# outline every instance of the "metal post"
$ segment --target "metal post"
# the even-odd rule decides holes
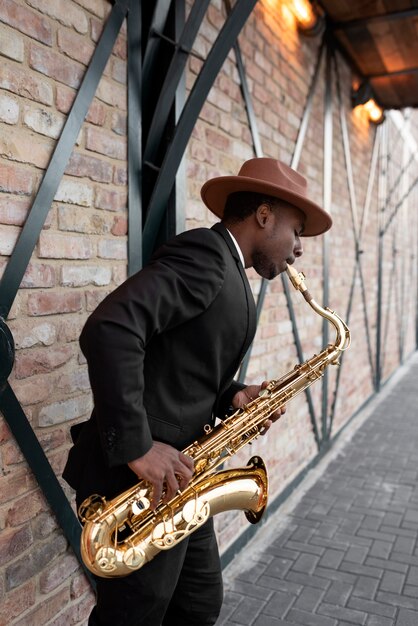
[[[141,146],[142,136],[142,119],[141,96],[142,87],[141,74],[141,4],[135,0],[131,0],[127,24],[128,46],[128,230],[128,276],[140,270],[142,263],[142,152]]]
[[[332,96],[332,61],[333,51],[331,42],[328,40],[326,52],[325,80],[324,127],[324,151],[323,174],[323,208],[331,214],[332,188],[333,117]],[[324,306],[328,306],[329,300],[329,237],[327,232],[323,237],[323,300]],[[323,376],[322,395],[322,440],[325,441],[329,439],[328,422],[328,370],[326,369]],[[327,345],[329,341],[329,323],[324,319],[323,328],[323,345]]]
[[[382,363],[381,347],[382,335],[382,305],[383,299],[382,294],[383,272],[384,232],[384,215],[386,199],[387,183],[387,127],[385,122],[377,131],[382,134],[380,144],[381,148],[378,193],[378,262],[377,285],[377,308],[376,331],[376,365],[375,370],[376,376],[375,387],[375,391],[379,392],[381,387]]]

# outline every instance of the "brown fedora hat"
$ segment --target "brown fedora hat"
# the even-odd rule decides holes
[[[227,196],[235,192],[256,192],[272,196],[285,201],[295,206],[304,212],[306,219],[303,236],[315,236],[325,232],[332,226],[332,220],[329,214],[319,206],[307,198],[307,181],[302,175],[282,162],[271,158],[253,158],[243,164],[237,176],[226,176],[218,177],[208,180],[201,189],[202,200],[211,211],[222,219]]]

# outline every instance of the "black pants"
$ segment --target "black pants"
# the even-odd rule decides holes
[[[213,527],[213,521],[211,518],[206,524],[172,549],[160,552],[154,559],[139,570],[126,577],[109,579],[96,577],[97,587],[97,604],[94,608],[89,620],[89,626],[187,626],[211,626],[215,624],[221,608],[223,596],[222,579],[218,549]]]

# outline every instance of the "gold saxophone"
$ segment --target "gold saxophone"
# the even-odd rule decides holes
[[[270,381],[257,397],[225,419],[215,427],[206,426],[204,436],[184,449],[183,453],[194,459],[195,467],[193,478],[187,487],[166,504],[160,503],[154,511],[150,510],[151,487],[144,479],[109,502],[99,495],[91,496],[80,505],[79,514],[84,524],[81,537],[81,553],[84,563],[91,572],[102,577],[124,576],[142,567],[162,550],[170,549],[197,529],[211,516],[227,510],[243,510],[250,523],[259,522],[267,503],[268,482],[265,465],[260,457],[253,456],[245,467],[214,472],[216,468],[245,445],[259,436],[264,424],[271,414],[320,378],[328,364],[338,365],[341,352],[350,346],[350,330],[335,312],[321,306],[313,300],[306,287],[303,274],[288,265],[287,272],[294,287],[301,292],[306,300],[317,313],[332,323],[336,330],[335,343],[324,348],[321,353],[301,364],[279,379]]]

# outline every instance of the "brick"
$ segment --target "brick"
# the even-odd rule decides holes
[[[66,550],[66,540],[62,535],[57,535],[48,542],[32,546],[30,552],[7,568],[5,572],[6,582],[6,589],[9,590],[16,588],[41,571],[45,567],[50,565],[51,561]]]
[[[4,56],[16,61],[21,62],[24,60],[24,46],[23,39],[16,33],[8,29],[6,29],[0,26],[0,55]]]
[[[46,427],[70,421],[87,415],[92,410],[92,402],[90,394],[86,396],[81,396],[58,402],[53,403],[42,408],[39,413],[38,422],[40,427]]]
[[[91,13],[101,18],[107,16],[111,9],[110,6],[103,3],[102,0],[77,0],[77,4],[87,9]]]
[[[61,585],[79,568],[79,563],[75,555],[66,553],[60,559],[56,559],[46,571],[42,572],[39,581],[41,593],[48,594]]]
[[[40,109],[26,108],[23,117],[23,121],[26,126],[37,133],[56,139],[60,136],[64,122],[64,119],[48,110],[44,109]]]
[[[32,133],[23,133],[16,129],[14,130],[0,137],[0,154],[9,160],[18,161],[18,162],[32,164],[41,169],[45,169],[49,163],[53,149],[51,142],[38,136],[35,142]],[[47,134],[47,131],[42,134]]]
[[[26,471],[19,470],[21,471],[16,471],[11,474],[7,474],[0,476],[0,503],[5,503],[23,494],[27,493],[30,485],[30,481]]]
[[[32,316],[47,315],[76,312],[82,310],[82,299],[81,294],[77,292],[63,293],[54,293],[42,292],[38,294],[30,294],[28,298],[28,313]]]
[[[33,187],[33,174],[27,170],[14,165],[0,163],[0,191],[18,194],[27,195],[31,194]]]
[[[51,393],[51,382],[45,375],[41,376],[37,376],[32,378],[24,378],[21,380],[14,380],[13,385],[15,394],[22,406],[25,407],[40,403],[48,399]]]
[[[121,85],[104,77],[101,79],[96,92],[96,97],[107,104],[126,111],[127,107],[127,91],[125,85]]]
[[[102,300],[108,295],[109,291],[102,291],[96,290],[94,291],[86,291],[86,310],[90,312],[96,309]]]
[[[111,259],[119,259],[123,260],[127,258],[127,241],[125,240],[121,241],[120,239],[113,240],[107,239],[103,239],[99,241],[98,250],[98,255],[100,258]]]
[[[31,524],[34,540],[45,539],[58,529],[58,524],[56,518],[49,513],[51,512],[41,512],[32,520]]]
[[[124,113],[116,111],[112,112],[111,125],[111,129],[117,134],[122,136],[127,134],[127,115]]]
[[[66,26],[72,27],[79,32],[84,34],[88,32],[88,21],[87,17],[82,9],[73,4],[69,4],[66,0],[57,0],[53,3],[49,2],[49,0],[27,0],[28,4],[34,8],[65,25]]]
[[[84,286],[90,284],[101,286],[108,285],[111,281],[111,268],[102,266],[71,266],[67,265],[62,268],[62,277],[61,281],[63,286],[71,286],[75,287],[80,286]]]
[[[21,68],[14,64],[4,62],[0,64],[0,88],[10,91],[18,95],[43,104],[51,105],[53,102],[53,90],[51,85],[45,80],[31,73],[25,68]]]
[[[95,49],[95,47],[92,42],[68,29],[60,28],[57,33],[58,48],[66,55],[71,58],[82,63],[83,65],[88,66]]]
[[[17,353],[15,365],[15,372],[16,378],[24,378],[38,374],[50,372],[68,362],[73,357],[73,350],[71,346],[56,346],[53,348],[39,348]]]
[[[127,62],[116,57],[114,57],[111,62],[112,67],[111,72],[111,77],[118,82],[126,86],[127,80]]]
[[[91,206],[93,199],[93,190],[89,185],[69,180],[63,179],[60,183],[59,187],[55,196],[55,200],[71,204],[75,204],[83,206]]]
[[[20,110],[18,102],[17,102],[8,96],[0,94],[0,122],[4,122],[6,124],[16,124],[19,118],[19,112]]]
[[[113,166],[109,163],[103,160],[94,157],[90,155],[86,155],[78,153],[73,153],[66,169],[65,173],[69,175],[89,178],[95,181],[108,183],[112,182],[113,176]]]
[[[77,392],[90,390],[90,386],[87,368],[79,366],[75,371],[67,373],[63,373],[58,379],[56,383],[56,387],[61,391],[66,394],[71,394]]]
[[[20,228],[12,226],[0,226],[0,255],[11,255],[15,246],[17,240],[21,230]]]
[[[127,151],[127,146],[126,139],[115,135],[114,133],[94,127],[91,127],[86,130],[86,149],[103,154],[109,157],[121,160],[126,159]]]
[[[56,89],[56,106],[59,111],[63,113],[68,113],[74,101],[77,92],[63,85],[57,84]],[[106,118],[106,107],[95,99],[93,99],[86,117],[86,121],[96,125],[104,125]]]
[[[19,4],[13,0],[2,0],[2,12],[0,17],[1,21],[5,23],[30,37],[50,46],[52,45],[52,30],[50,25],[44,17],[40,16],[33,11]]]
[[[63,231],[71,231],[89,234],[106,234],[111,231],[112,217],[106,215],[100,212],[87,211],[83,208],[70,206],[60,206],[58,209],[58,221],[59,229]]]
[[[72,235],[56,233],[47,231],[43,231],[40,235],[38,243],[38,254],[40,258],[63,259],[90,259],[93,255],[93,243],[89,238],[78,235]]]
[[[7,526],[18,527],[34,519],[40,512],[44,512],[48,510],[48,505],[44,497],[41,493],[39,489],[35,489],[35,479],[32,477],[32,490],[24,495],[23,497],[15,498],[9,507],[6,514],[5,521]]]
[[[116,216],[114,219],[112,228],[111,229],[111,233],[116,236],[123,236],[128,234],[128,221],[127,217],[121,216]]]
[[[122,192],[114,190],[103,188],[105,187],[98,187],[96,191],[95,204],[97,208],[113,211],[119,211],[127,208],[127,192],[125,191]]]
[[[78,88],[85,71],[84,67],[74,61],[69,59],[62,55],[45,48],[43,48],[31,43],[29,54],[29,64],[31,68],[70,87]]]
[[[13,333],[16,350],[28,348],[38,345],[48,346],[53,344],[56,340],[57,333],[55,325],[48,322],[26,325],[18,324],[20,325],[14,324],[10,326]]]
[[[69,602],[69,592],[67,588],[58,591],[47,599],[37,603],[36,607],[26,613],[19,621],[15,622],[16,626],[26,626],[29,624],[51,624],[51,620],[60,612],[62,607]],[[66,621],[67,625],[72,622]]]
[[[121,167],[115,166],[114,171],[114,176],[113,181],[115,185],[127,185],[128,177],[127,171],[127,167],[125,166]]]
[[[32,535],[30,526],[25,526],[18,529],[5,529],[2,533],[0,539],[0,565],[3,565],[16,558],[30,546],[32,542]]]
[[[21,225],[25,222],[26,218],[31,202],[29,198],[15,197],[17,196],[9,197],[4,194],[0,196],[0,224]]]
[[[56,285],[56,270],[53,266],[42,263],[29,263],[21,283],[20,288],[49,288]]]
[[[6,625],[23,613],[35,604],[36,594],[36,580],[31,580],[22,586],[6,594],[5,595],[0,604],[0,624]]]

